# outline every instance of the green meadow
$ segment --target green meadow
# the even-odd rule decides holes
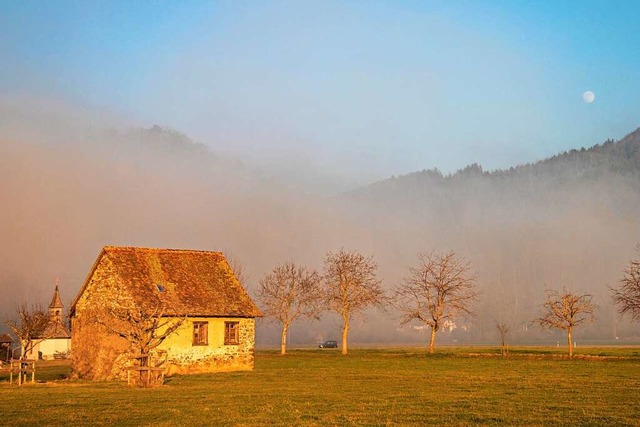
[[[92,425],[159,426],[361,425],[640,425],[640,348],[595,347],[580,349],[579,356],[569,361],[557,348],[526,347],[512,349],[509,357],[499,357],[495,348],[439,348],[436,354],[430,356],[420,348],[353,349],[347,357],[334,350],[294,350],[284,357],[273,351],[257,351],[254,371],[170,377],[163,386],[147,389],[131,388],[120,382],[95,382],[67,379],[70,372],[69,365],[60,362],[44,363],[38,367],[37,377],[41,382],[20,387],[9,385],[7,371],[0,371],[0,412],[2,425]]]

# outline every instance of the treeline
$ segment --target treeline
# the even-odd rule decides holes
[[[434,352],[436,333],[448,322],[474,316],[474,304],[481,296],[475,286],[476,276],[470,263],[453,251],[442,253],[431,252],[418,254],[419,263],[408,268],[404,280],[394,286],[392,292],[385,292],[377,275],[377,264],[372,257],[342,248],[336,252],[329,252],[325,255],[323,272],[318,272],[293,262],[278,264],[261,278],[257,296],[265,315],[281,324],[281,355],[286,354],[288,330],[294,322],[303,317],[318,319],[326,310],[336,313],[342,321],[342,354],[348,354],[348,334],[354,317],[362,314],[369,306],[395,310],[402,324],[416,321],[430,329],[429,354]],[[543,303],[539,308],[538,317],[529,321],[545,329],[556,329],[566,332],[569,358],[573,356],[574,348],[573,334],[576,327],[596,320],[597,307],[593,294],[563,288],[559,290],[546,288]],[[629,314],[633,320],[640,320],[640,259],[631,260],[617,286],[609,287],[610,295],[621,314]],[[519,314],[512,311],[504,311],[491,317],[499,334],[502,354],[507,356],[509,335]],[[494,298],[496,295],[481,295],[485,298]],[[640,253],[640,243],[637,248]]]
[[[615,173],[630,174],[640,177],[640,128],[618,141],[609,138],[601,144],[597,144],[589,148],[573,149],[536,162],[519,165],[508,168],[491,171],[484,170],[482,166],[476,163],[471,164],[450,174],[443,174],[438,168],[428,169],[394,177],[375,183],[364,189],[356,190],[353,194],[375,188],[382,188],[388,185],[401,184],[405,185],[424,184],[451,184],[469,178],[484,177],[488,179],[514,179],[548,175],[580,178],[585,177],[595,177],[607,171]]]

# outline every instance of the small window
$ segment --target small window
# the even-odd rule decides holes
[[[225,322],[225,336],[224,345],[239,345],[239,322]]]
[[[193,345],[208,345],[208,322],[193,322]]]

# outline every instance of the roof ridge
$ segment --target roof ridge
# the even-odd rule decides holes
[[[173,248],[159,248],[147,247],[125,246],[114,246],[108,245],[103,247],[104,250],[109,252],[120,251],[157,252],[178,252],[201,253],[222,254],[224,253],[220,251],[202,250],[191,249]]]

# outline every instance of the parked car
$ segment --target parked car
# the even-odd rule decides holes
[[[324,341],[319,344],[319,348],[337,348],[338,346],[337,341],[333,340],[327,340],[329,341]]]

